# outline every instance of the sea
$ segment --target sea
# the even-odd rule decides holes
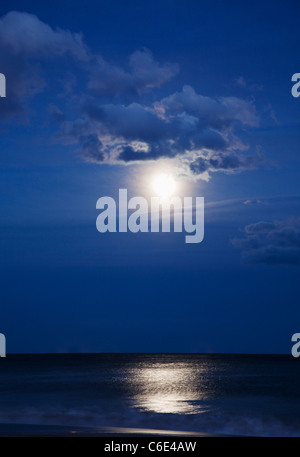
[[[0,424],[33,424],[57,426],[127,428],[195,432],[244,436],[300,436],[300,361],[288,355],[252,355],[196,354],[56,354],[8,355],[0,360]]]

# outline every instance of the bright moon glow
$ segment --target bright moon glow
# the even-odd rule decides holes
[[[172,195],[174,193],[176,186],[174,179],[170,175],[166,174],[158,174],[154,179],[153,184],[153,188],[156,194],[157,194],[162,197],[168,197]]]

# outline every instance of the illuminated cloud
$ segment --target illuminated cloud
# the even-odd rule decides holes
[[[95,98],[90,98],[82,105],[83,117],[74,121],[74,127],[84,124],[98,136],[100,142],[98,154],[94,151],[91,157],[86,149],[81,152],[85,160],[101,163],[132,163],[150,161],[165,158],[177,160],[177,164],[181,163],[186,174],[203,179],[208,179],[209,173],[218,171],[233,172],[254,168],[263,160],[260,152],[250,155],[243,153],[247,148],[234,133],[235,129],[243,125],[257,126],[258,121],[254,105],[250,102],[233,97],[223,97],[215,99],[197,94],[193,88],[185,85],[181,91],[147,105],[134,102],[130,104],[97,104]],[[68,123],[62,125],[61,135],[63,139],[66,125],[70,135],[72,126]],[[75,127],[74,140],[81,144],[80,136]]]
[[[163,159],[173,159],[181,173],[192,178],[208,180],[213,172],[231,173],[254,168],[263,160],[261,152],[247,152],[248,146],[239,139],[239,129],[248,126],[255,129],[259,122],[253,102],[232,96],[214,98],[199,94],[188,84],[180,90],[158,99],[155,95],[155,90],[165,84],[178,73],[178,64],[157,61],[148,49],[142,48],[130,55],[123,67],[107,61],[100,55],[92,52],[85,43],[81,34],[58,28],[54,29],[31,14],[12,11],[0,19],[0,56],[5,64],[4,72],[8,78],[7,98],[0,106],[0,116],[7,117],[24,111],[28,99],[50,87],[58,92],[63,84],[58,80],[54,88],[46,71],[53,65],[70,65],[63,73],[73,75],[69,85],[64,82],[65,92],[53,94],[56,98],[55,103],[48,106],[46,111],[50,112],[59,128],[55,140],[74,146],[80,152],[84,160],[96,163],[122,164],[141,163]],[[76,109],[69,107],[76,101]],[[79,76],[74,78],[79,70]]]

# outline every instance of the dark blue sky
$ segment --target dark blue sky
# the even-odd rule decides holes
[[[1,331],[6,335],[8,352],[229,352],[290,353],[292,333],[299,332],[300,203],[299,180],[299,128],[300,100],[291,96],[291,76],[300,70],[299,48],[300,38],[299,20],[300,6],[297,1],[224,1],[59,1],[10,1],[0,5],[0,71],[7,77],[7,99],[0,99],[1,153],[0,157]],[[115,233],[100,234],[96,229],[96,200],[103,195],[116,196],[119,188],[127,187],[130,195],[148,196],[148,178],[166,165],[186,195],[205,196],[205,238],[201,244],[185,244],[183,234]]]

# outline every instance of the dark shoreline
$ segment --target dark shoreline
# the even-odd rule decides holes
[[[124,437],[128,436],[145,437],[149,436],[186,437],[203,437],[226,436],[231,436],[233,435],[211,434],[207,433],[167,430],[134,428],[114,427],[86,427],[82,426],[76,427],[60,425],[21,424],[7,423],[0,423],[0,437],[84,437]]]

